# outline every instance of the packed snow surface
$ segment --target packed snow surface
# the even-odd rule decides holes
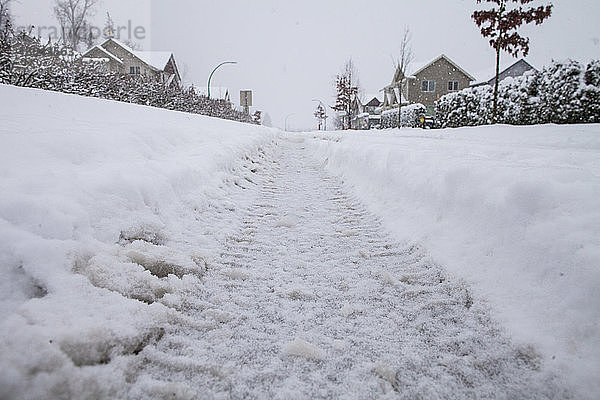
[[[314,134],[310,149],[330,172],[343,178],[347,190],[356,194],[398,239],[422,245],[452,274],[466,279],[476,290],[477,294],[489,300],[498,317],[516,339],[537,344],[547,358],[564,370],[584,398],[600,398],[600,218],[600,125],[583,125],[567,126],[546,125],[529,127],[499,126],[426,131],[420,129]]]
[[[227,198],[229,189],[246,181],[245,175],[252,175],[250,157],[256,157],[273,139],[275,131],[260,127],[170,111],[37,90],[0,86],[0,316],[0,398],[126,398],[122,391],[110,392],[126,385],[129,359],[163,336],[168,323],[197,325],[177,311],[188,299],[185,293],[198,285],[209,260],[218,248],[218,238],[227,234],[235,208]]]
[[[89,399],[304,398],[450,398],[563,399],[574,397],[559,361],[545,354],[536,335],[515,342],[495,317],[483,295],[498,300],[482,272],[462,279],[446,270],[446,262],[459,273],[456,260],[432,245],[433,259],[425,246],[433,244],[417,231],[407,240],[391,236],[386,229],[401,221],[397,214],[384,214],[375,199],[384,200],[395,210],[406,191],[393,185],[394,157],[373,161],[366,152],[379,141],[391,152],[397,137],[390,133],[378,137],[329,135],[313,139],[313,135],[287,135],[266,128],[150,108],[0,85],[0,268],[3,278],[0,282],[0,398],[30,399],[65,398]],[[476,256],[480,249],[473,244],[474,259],[512,293],[525,286],[518,275],[499,277]],[[595,276],[592,270],[578,288],[589,290]],[[572,300],[560,287],[542,286],[542,293],[552,289]],[[339,153],[356,154],[355,166]],[[578,167],[588,172],[597,160]],[[596,320],[589,307],[579,311]],[[516,274],[517,266],[509,266],[505,274]],[[577,203],[577,213],[585,213],[584,203]],[[378,167],[377,161],[389,165],[389,172]],[[584,246],[590,241],[585,230],[581,240]],[[598,293],[590,293],[587,301],[595,301]],[[515,161],[515,169],[528,170]],[[406,225],[414,215],[406,213]]]

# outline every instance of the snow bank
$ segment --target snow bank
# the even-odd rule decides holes
[[[269,146],[276,132],[267,128],[158,109],[30,89],[0,86],[0,313],[0,398],[123,398],[128,362],[148,344],[158,341],[169,321],[195,326],[177,311],[186,307],[184,294],[194,289],[210,261],[218,238],[235,230],[236,211],[226,198],[233,189],[244,185],[257,168],[262,146]]]
[[[314,152],[332,173],[342,176],[347,185],[377,214],[382,217],[388,228],[403,240],[420,242],[450,271],[472,282],[480,296],[489,300],[497,315],[517,340],[536,343],[547,356],[548,363],[564,369],[575,387],[582,388],[582,397],[596,398],[600,397],[600,386],[597,380],[600,368],[600,125],[556,126],[549,125],[529,127],[498,126],[436,131],[415,130],[314,134]]]

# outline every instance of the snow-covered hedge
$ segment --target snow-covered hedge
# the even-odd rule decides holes
[[[421,115],[424,115],[426,110],[425,106],[417,103],[402,107],[402,125],[405,127],[418,127],[420,124],[419,120]],[[393,109],[385,111],[381,114],[381,128],[394,128],[398,126],[398,109]]]
[[[517,78],[507,78],[500,83],[498,103],[498,123],[524,125],[551,123],[563,124],[600,122],[600,60],[593,61],[586,66],[572,60],[552,63],[540,72],[532,70]],[[454,127],[483,125],[491,123],[493,104],[493,88],[488,85],[466,89],[441,97],[437,103],[436,111],[438,121],[442,127]]]
[[[43,44],[38,40],[23,33],[16,35],[5,29],[0,35],[0,83],[43,89],[78,95],[89,96],[205,115],[244,122],[256,122],[248,115],[233,109],[231,103],[223,100],[209,99],[196,93],[194,89],[171,88],[144,76],[131,76],[108,71],[103,62],[85,61],[66,47],[56,44]]]

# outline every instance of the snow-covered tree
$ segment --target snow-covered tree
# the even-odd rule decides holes
[[[322,130],[323,122],[326,118],[326,114],[325,110],[321,104],[319,104],[316,109],[314,113],[314,117],[317,119],[318,123],[318,130]]]
[[[0,31],[3,31],[6,27],[7,22],[10,20],[11,16],[10,11],[10,7],[13,0],[0,0]]]
[[[113,38],[115,37],[116,29],[114,22],[109,12],[107,10],[106,16],[105,25],[102,33],[105,38]]]
[[[359,88],[358,75],[352,59],[348,59],[345,64],[342,73],[337,75],[335,79],[336,99],[334,110],[338,111],[342,124],[343,129],[350,129],[350,123],[352,119],[352,104],[358,93]]]
[[[260,125],[261,123],[262,116],[262,112],[257,110],[252,116],[252,121],[256,124]]]
[[[263,119],[262,124],[263,126],[272,127],[272,120],[269,113],[267,112],[263,112]]]

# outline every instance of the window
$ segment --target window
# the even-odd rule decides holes
[[[422,82],[422,92],[435,92],[435,81],[426,80]]]
[[[448,84],[448,91],[458,91],[459,89],[459,82],[457,81],[449,81]]]
[[[128,72],[132,75],[140,75],[140,67],[138,66],[130,66],[130,72]]]

